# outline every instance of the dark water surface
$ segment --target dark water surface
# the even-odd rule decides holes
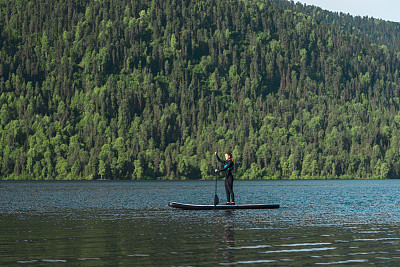
[[[175,210],[167,206],[168,201],[202,204],[212,204],[214,197],[214,181],[170,181],[122,182],[104,181],[82,182],[20,182],[0,181],[0,265],[19,265],[138,266],[232,266],[236,265],[261,266],[360,265],[372,265],[395,266],[400,264],[400,180],[333,180],[329,181],[235,181],[236,200],[240,204],[257,203],[280,204],[282,208],[275,210],[194,211]],[[218,193],[221,202],[225,200],[221,180]]]

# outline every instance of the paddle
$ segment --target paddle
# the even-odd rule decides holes
[[[219,201],[219,199],[217,195],[217,177],[218,177],[216,172],[214,171],[216,179],[215,177],[215,193],[214,202],[214,206],[218,205]],[[216,170],[218,165],[217,160],[217,155],[215,155],[216,157],[215,156]]]

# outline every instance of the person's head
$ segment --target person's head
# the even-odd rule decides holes
[[[232,153],[225,153],[225,159],[228,160],[230,159],[233,160]]]

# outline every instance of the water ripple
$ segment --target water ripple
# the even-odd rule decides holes
[[[304,246],[311,246],[326,245],[332,245],[332,243],[301,243],[297,244],[284,244],[279,246],[291,247]]]
[[[234,247],[230,247],[226,249],[236,250],[249,249],[253,249],[268,248],[273,247],[270,245],[258,245],[254,246],[250,246]]]
[[[271,251],[259,252],[262,253],[285,253],[302,252],[309,252],[322,251],[338,249],[335,247],[324,247],[322,248],[312,248],[300,249],[282,250]]]
[[[243,264],[253,264],[270,263],[274,263],[279,262],[276,260],[256,260],[252,261],[241,261],[235,262],[223,263],[219,263],[219,265],[223,266],[227,266]]]
[[[366,259],[359,259],[357,260],[348,260],[332,262],[324,263],[314,263],[317,265],[329,265],[344,264],[361,263],[365,263],[369,261]]]

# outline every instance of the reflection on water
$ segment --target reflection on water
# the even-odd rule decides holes
[[[380,181],[237,181],[235,187],[238,203],[279,203],[282,208],[275,210],[193,211],[176,210],[167,206],[168,201],[207,204],[212,203],[214,196],[213,183],[205,181],[169,182],[0,182],[0,265],[32,264],[51,266],[58,263],[78,265],[191,266],[204,265],[208,266],[261,265],[285,266],[292,265],[336,265],[340,264],[359,265],[373,264],[384,265],[397,265],[400,261],[400,220],[399,205],[400,181],[396,180]]]
[[[223,253],[225,259],[227,263],[231,263],[234,262],[234,253],[228,248],[234,248],[235,246],[234,231],[234,212],[232,211],[225,211],[225,219],[224,232],[224,236],[227,250],[226,248]]]

